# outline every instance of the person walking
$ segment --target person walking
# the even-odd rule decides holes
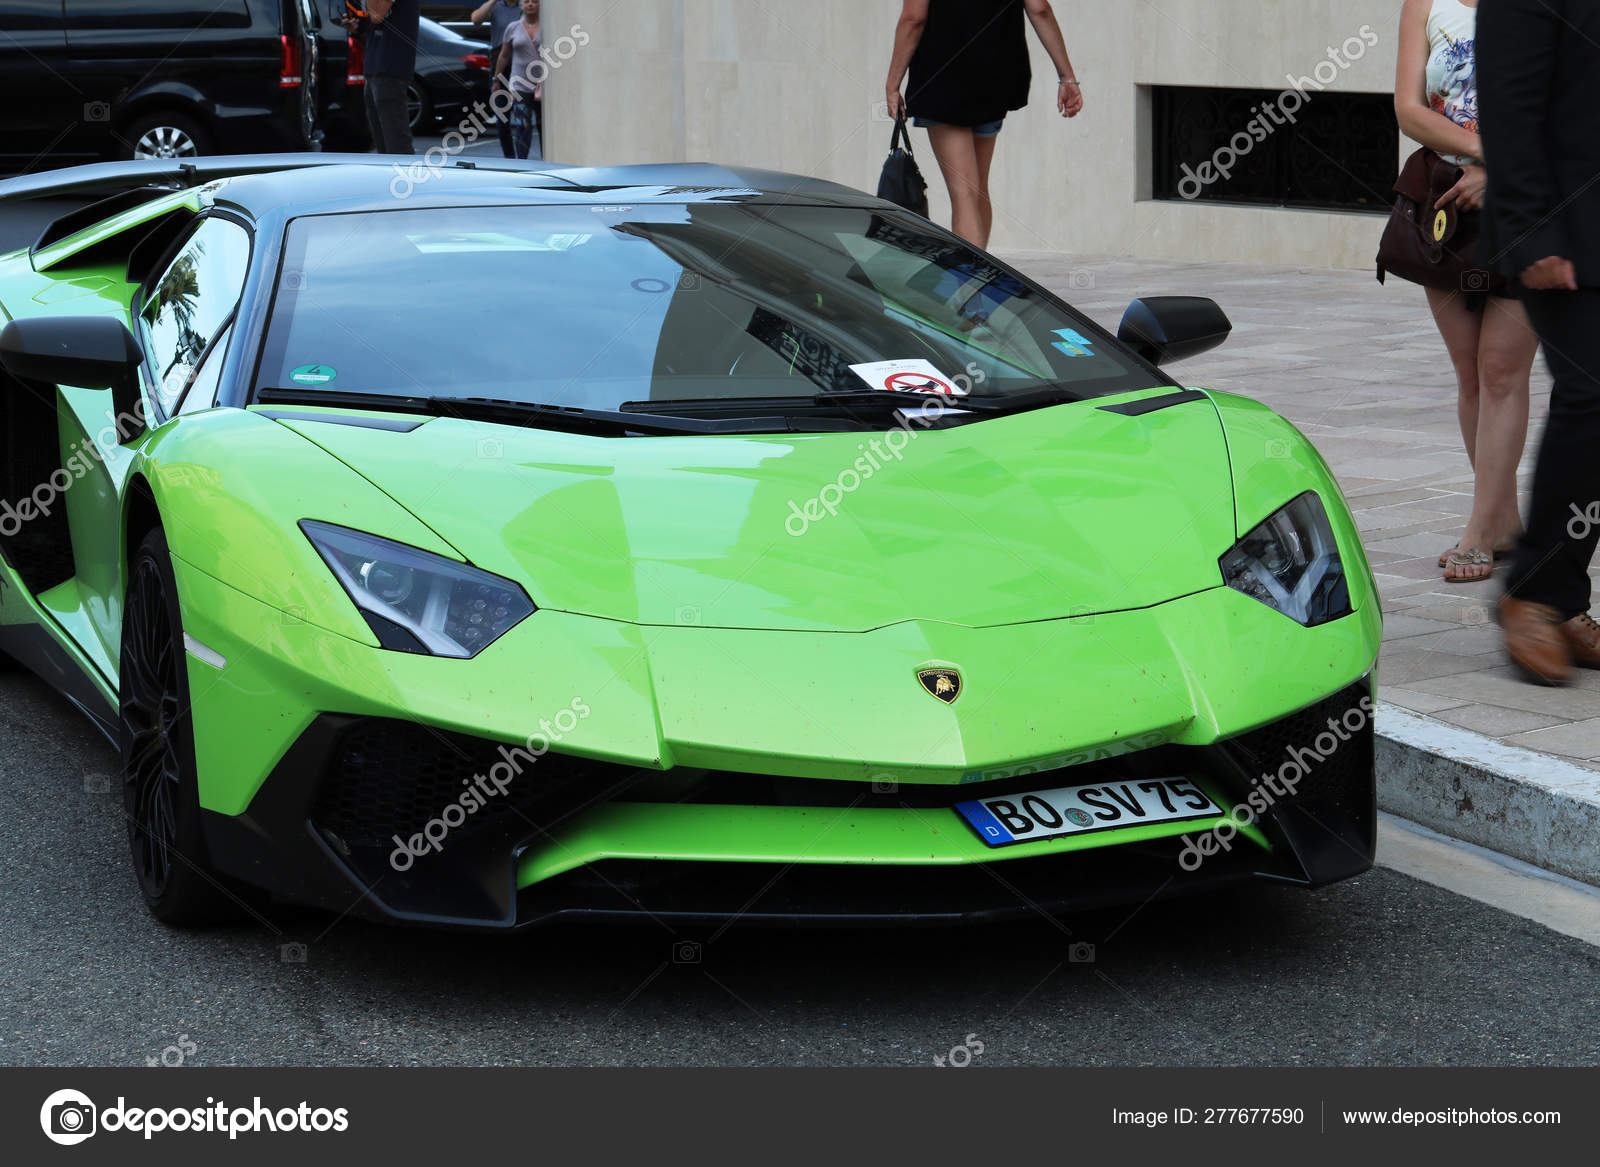
[[[471,20],[474,25],[490,24],[489,60],[497,63],[507,30],[522,19],[518,0],[488,0],[472,12]],[[496,125],[503,156],[508,158],[515,157],[513,132],[510,116],[495,118]],[[497,68],[493,74],[493,85],[498,88],[502,83],[501,75]]]
[[[926,129],[950,196],[954,232],[980,247],[987,247],[993,215],[988,176],[1005,114],[1027,104],[1031,78],[1024,18],[1031,24],[1059,74],[1055,102],[1062,117],[1073,118],[1083,109],[1083,96],[1049,0],[903,0],[886,85],[889,116],[911,116],[914,125]],[[900,93],[909,72],[906,94]]]
[[[364,15],[357,17],[348,10],[343,22],[350,33],[364,38],[365,109],[374,148],[380,154],[414,154],[406,90],[415,76],[420,23],[420,0],[366,0]]]
[[[1600,355],[1600,183],[1600,109],[1589,101],[1589,83],[1600,71],[1600,0],[1485,0],[1480,17],[1479,75],[1483,142],[1490,164],[1485,245],[1500,271],[1517,281],[1553,379],[1548,418],[1538,455],[1527,524],[1498,608],[1508,657],[1525,678],[1544,684],[1568,683],[1574,666],[1600,669],[1600,627],[1588,614],[1591,596],[1588,572],[1600,529]]]
[[[512,112],[513,156],[522,159],[530,158],[534,137],[539,136],[541,159],[543,155],[542,128],[542,86],[547,67],[541,58],[542,34],[540,22],[540,0],[521,0],[521,19],[507,30],[497,66],[496,73],[509,79],[505,81],[516,99]]]
[[[1427,288],[1428,303],[1452,363],[1458,385],[1457,416],[1474,480],[1472,509],[1459,542],[1440,556],[1439,563],[1448,582],[1475,582],[1489,578],[1495,556],[1509,554],[1522,529],[1518,506],[1516,474],[1526,440],[1531,370],[1538,342],[1523,307],[1514,299],[1487,291]],[[1482,208],[1486,174],[1478,128],[1479,106],[1476,61],[1477,0],[1405,0],[1401,16],[1394,104],[1401,132],[1462,169],[1463,177],[1440,201],[1436,210],[1453,203],[1460,214],[1476,213]]]

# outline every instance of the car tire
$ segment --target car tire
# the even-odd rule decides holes
[[[135,873],[148,908],[156,918],[171,925],[194,926],[236,919],[245,904],[237,888],[213,871],[203,839],[186,660],[174,572],[165,535],[158,527],[144,538],[130,565],[121,639],[119,705],[124,805]]]
[[[195,118],[180,113],[158,110],[141,115],[130,122],[120,132],[120,149],[124,159],[143,158],[191,158],[210,153],[210,136]]]
[[[418,77],[407,85],[407,103],[409,123],[411,129],[414,133],[432,126],[434,119],[434,108],[426,87]]]

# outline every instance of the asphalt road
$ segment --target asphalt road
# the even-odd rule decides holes
[[[77,713],[27,674],[0,673],[0,846],[7,857],[0,913],[0,1064],[140,1066],[149,1058],[198,1065],[802,1065],[927,1066],[973,1039],[972,1065],[1570,1065],[1600,1063],[1600,949],[1385,868],[1317,894],[1269,887],[1069,920],[986,929],[860,933],[733,931],[702,943],[699,963],[675,963],[681,940],[661,927],[574,927],[494,939],[390,929],[313,913],[272,911],[271,923],[195,933],[172,932],[146,916],[129,867],[111,750]],[[305,944],[305,963],[285,963],[284,944]],[[1079,942],[1095,945],[1093,961],[1068,959]]]

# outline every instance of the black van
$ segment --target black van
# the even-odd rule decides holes
[[[361,151],[369,145],[362,106],[361,53],[337,20],[344,6],[336,0],[3,0],[0,4],[0,169],[13,172],[103,159],[316,149]]]

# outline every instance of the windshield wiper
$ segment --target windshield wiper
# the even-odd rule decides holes
[[[584,432],[668,434],[758,434],[778,432],[811,432],[817,428],[813,422],[799,424],[796,419],[780,415],[742,416],[732,418],[696,417],[606,410],[479,397],[426,396],[398,396],[354,393],[319,389],[265,388],[257,392],[257,401],[264,404],[290,404],[467,418],[506,424]]]
[[[938,401],[951,411],[997,416],[1083,400],[1082,395],[1059,386],[1014,394],[978,396],[907,393],[876,390],[852,390],[796,396],[667,399],[623,402],[618,410],[632,416],[636,411],[679,416],[713,418],[727,415],[730,409],[738,412],[774,410],[792,414],[799,411],[836,409],[916,412],[930,401]]]

